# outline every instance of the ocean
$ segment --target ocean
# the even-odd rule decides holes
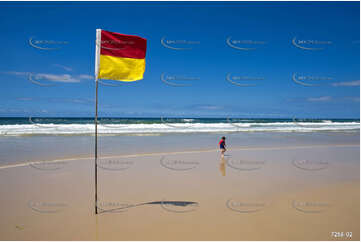
[[[100,117],[98,120],[98,135],[158,135],[178,133],[222,133],[245,132],[349,132],[354,133],[360,131],[360,119],[271,119],[249,118],[130,118]],[[0,136],[21,136],[44,135],[94,135],[94,119],[89,117],[81,118],[74,118],[62,117],[58,118],[42,117],[2,117],[0,120]]]

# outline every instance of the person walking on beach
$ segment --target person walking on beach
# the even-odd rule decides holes
[[[219,142],[219,146],[221,150],[221,156],[223,157],[226,150],[226,145],[225,143],[226,137],[223,136]]]

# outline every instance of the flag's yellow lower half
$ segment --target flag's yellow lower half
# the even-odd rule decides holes
[[[143,79],[143,75],[145,70],[145,59],[138,59],[130,58],[116,57],[105,55],[100,55],[99,78],[104,79],[124,81],[134,81]]]

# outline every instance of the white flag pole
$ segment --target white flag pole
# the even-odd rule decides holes
[[[98,114],[98,84],[99,64],[100,58],[101,38],[101,29],[96,29],[96,44],[95,63],[95,73],[96,91],[95,110],[95,117],[94,121],[95,125],[95,171],[95,214],[98,214],[97,206],[98,202],[97,195],[97,179],[98,181],[97,172],[97,161],[98,157],[97,140],[97,126],[98,120],[97,122]]]

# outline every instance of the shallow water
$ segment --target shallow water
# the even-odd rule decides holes
[[[296,145],[338,144],[359,144],[359,133],[329,132],[324,133],[320,132],[312,133],[291,133],[287,132],[277,133],[255,133],[239,132],[241,133],[219,134],[177,134],[157,136],[98,136],[98,152],[99,156],[145,153],[191,150],[214,149],[218,149],[218,141],[222,135],[226,135],[228,148],[273,146]],[[92,136],[40,136],[18,137],[7,136],[5,137],[0,137],[0,165],[47,160],[61,159],[75,157],[94,157],[94,142],[95,138]]]

